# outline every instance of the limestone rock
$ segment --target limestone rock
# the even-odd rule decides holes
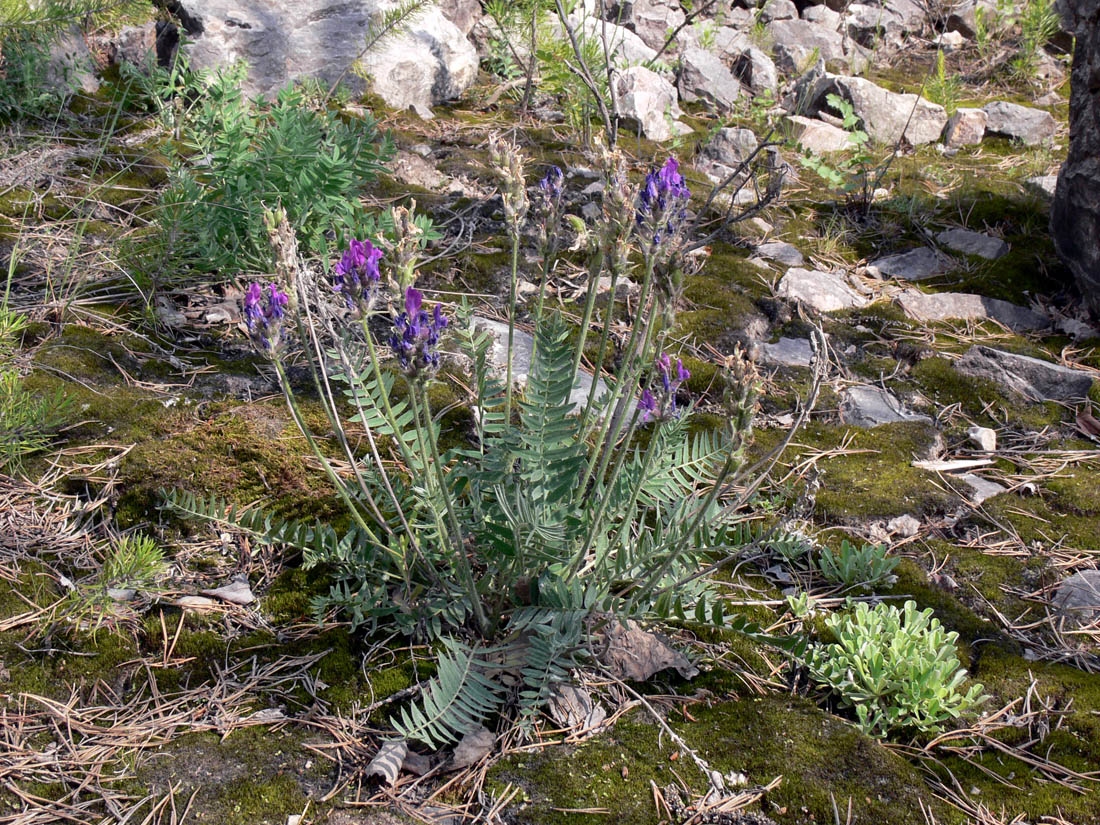
[[[507,367],[507,347],[508,325],[501,321],[475,316],[473,322],[477,329],[486,331],[493,336],[493,344],[489,351],[490,363],[500,376],[505,376]],[[513,381],[520,386],[526,385],[530,372],[534,350],[534,339],[532,334],[516,328],[513,339],[513,358],[512,369]],[[577,383],[570,395],[570,401],[575,408],[585,406],[592,384],[592,376],[583,370],[579,370]],[[610,391],[601,377],[597,385],[596,398]]]
[[[452,22],[464,35],[468,36],[481,20],[483,16],[483,12],[480,0],[435,0],[435,4],[446,18]]]
[[[1055,197],[1058,178],[1057,174],[1045,175],[1030,177],[1025,180],[1025,183],[1030,190],[1035,193],[1049,199]],[[1056,234],[1053,229],[1051,233]]]
[[[689,103],[701,101],[708,104],[719,113],[730,113],[734,111],[741,97],[742,88],[739,81],[719,58],[710,52],[695,48],[690,48],[683,53],[677,84],[682,100]]]
[[[690,133],[691,128],[675,120],[684,114],[679,106],[676,89],[666,80],[655,72],[642,66],[632,66],[615,72],[612,81],[615,85],[616,99],[616,115],[621,118],[632,128],[640,128],[647,139],[658,141],[667,140],[677,134]]]
[[[996,482],[984,478],[974,473],[966,473],[956,476],[957,480],[966,484],[969,488],[969,497],[971,502],[976,505],[980,505],[990,498],[1007,491],[1006,487]]]
[[[866,304],[867,300],[849,286],[841,275],[832,273],[795,267],[788,270],[779,283],[777,290],[778,295],[789,300],[799,300],[820,312],[829,312],[859,307]]]
[[[1100,2],[1096,0],[1062,0],[1064,23],[1068,31],[1076,35],[1071,82],[1068,155],[1061,169],[1051,210],[1050,229],[1058,253],[1074,274],[1082,294],[1094,313],[1100,317],[1100,95],[1097,90],[1097,80],[1100,76]]]
[[[990,453],[995,452],[997,448],[997,435],[996,431],[990,428],[974,425],[969,428],[968,433],[968,437],[977,448]]]
[[[759,12],[759,19],[765,23],[769,23],[775,20],[789,20],[798,18],[798,7],[790,0],[767,0]]]
[[[938,242],[959,253],[981,257],[991,261],[1001,257],[1009,251],[1009,246],[1005,241],[988,235],[963,228],[954,228],[938,233],[937,238]]]
[[[818,107],[826,106],[826,98],[831,86],[835,91],[852,104],[854,114],[862,121],[865,130],[872,139],[887,144],[894,144],[903,136],[913,146],[939,141],[948,117],[943,107],[911,94],[894,93],[880,87],[865,78],[834,76],[831,83],[818,94]]]
[[[68,93],[75,89],[88,93],[95,93],[99,88],[99,83],[95,75],[95,64],[80,27],[74,24],[68,28],[55,35],[49,46],[49,51],[45,69],[44,81],[46,86],[62,93]]]
[[[881,278],[897,278],[912,281],[917,281],[935,277],[949,271],[951,262],[948,258],[927,247],[920,247],[906,252],[890,255],[873,261],[867,268],[868,274]]]
[[[728,167],[736,167],[750,156],[758,148],[758,140],[752,131],[746,128],[726,127],[718,130],[703,150],[703,155]]]
[[[776,343],[762,343],[758,349],[758,357],[761,362],[770,365],[792,367],[809,367],[812,361],[813,351],[809,339],[798,339],[781,337]]]
[[[1092,569],[1076,573],[1068,578],[1059,585],[1053,597],[1053,605],[1060,615],[1073,624],[1090,625],[1100,620],[1100,570]]]
[[[773,60],[764,52],[755,46],[747,45],[732,57],[732,63],[733,71],[740,79],[756,95],[762,95],[769,94],[773,96],[778,92],[779,82],[778,70]]]
[[[801,15],[802,19],[831,29],[835,31],[840,28],[842,17],[840,13],[831,9],[824,5],[810,5],[803,9]]]
[[[852,144],[848,132],[840,128],[817,119],[804,117],[799,115],[792,115],[787,118],[792,128],[792,137],[802,149],[816,155],[821,155],[852,149]]]
[[[188,47],[192,69],[219,68],[241,58],[250,66],[244,89],[250,95],[274,96],[280,89],[297,80],[310,77],[328,84],[341,80],[354,90],[362,90],[364,83],[351,68],[363,50],[366,26],[397,5],[398,0],[271,0],[263,5],[237,0],[179,0],[179,15],[187,21],[192,44]],[[413,109],[427,117],[432,105],[459,97],[474,81],[478,70],[477,52],[464,33],[435,6],[429,6],[411,25],[407,32],[370,51],[362,60],[372,79],[372,88],[389,106],[400,109]]]
[[[908,28],[901,15],[881,5],[867,5],[860,3],[850,3],[843,19],[843,25],[849,37],[863,47],[893,53],[903,45],[904,35],[908,32]]]
[[[931,422],[928,417],[911,412],[891,393],[884,389],[869,385],[857,385],[846,389],[843,394],[840,409],[841,420],[847,425],[868,428],[890,423],[905,421],[920,421]]]
[[[672,0],[625,0],[621,2],[613,2],[606,4],[606,18],[635,32],[646,45],[654,49],[661,49],[669,33],[684,23],[686,16],[679,3]]]
[[[1089,373],[1031,357],[1008,352],[977,344],[963,356],[954,362],[954,368],[965,374],[993,380],[1028,399],[1040,401],[1053,400],[1068,400],[1086,397],[1094,381]]]
[[[1050,327],[1049,319],[1031,310],[1006,301],[973,294],[957,293],[941,293],[927,294],[914,290],[906,290],[896,300],[909,317],[924,321],[939,321],[951,319],[976,320],[994,320],[1015,331],[1032,331]]]
[[[992,135],[1018,140],[1027,145],[1036,145],[1052,137],[1056,130],[1056,123],[1052,115],[1048,112],[1004,101],[997,101],[986,104],[983,108],[987,115],[986,133]]]
[[[772,241],[758,245],[755,250],[757,256],[789,266],[801,266],[804,262],[803,254],[794,245],[780,241]]]
[[[964,146],[980,144],[985,134],[988,116],[984,109],[960,107],[951,117],[946,126],[944,141],[947,148],[956,149]]]
[[[802,71],[815,53],[826,62],[843,60],[845,54],[843,37],[838,32],[827,27],[806,21],[797,20],[775,20],[767,25],[767,30],[774,44],[773,53],[777,66],[784,71],[792,74]]]

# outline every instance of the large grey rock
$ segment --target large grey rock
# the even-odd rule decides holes
[[[642,66],[632,66],[615,72],[612,79],[615,90],[615,114],[631,128],[639,128],[648,139],[656,141],[668,140],[676,135],[690,133],[691,128],[675,120],[684,114],[679,106],[677,92],[671,83],[655,72]]]
[[[874,277],[885,278],[898,278],[911,281],[917,281],[935,277],[948,271],[951,267],[950,259],[927,247],[919,247],[906,252],[887,256],[873,261],[867,268],[867,272]]]
[[[1004,137],[1021,141],[1026,145],[1036,145],[1052,137],[1056,130],[1056,122],[1049,112],[1004,101],[997,101],[986,104],[983,108],[987,115],[986,134]]]
[[[1055,592],[1052,602],[1058,614],[1073,625],[1091,625],[1100,620],[1100,570],[1091,569],[1075,573],[1060,584]]]
[[[764,343],[758,346],[758,358],[763,363],[776,366],[797,367],[810,367],[813,356],[812,345],[808,339],[782,338],[774,343]]]
[[[780,297],[790,300],[797,300],[821,312],[829,312],[860,307],[867,303],[867,299],[853,290],[839,274],[795,267],[788,270],[778,284],[777,293]]]
[[[741,97],[742,90],[740,82],[730,71],[722,60],[710,52],[696,48],[690,48],[685,51],[681,59],[681,66],[677,82],[681,100],[689,103],[701,101],[708,104],[719,113],[727,114],[734,111]]]
[[[818,108],[825,106],[828,93],[833,90],[852,104],[854,114],[862,121],[864,129],[872,139],[888,144],[896,143],[902,136],[913,146],[938,141],[948,119],[943,107],[912,94],[904,94],[891,92],[862,77],[833,76],[830,83],[820,84],[816,97]]]
[[[774,62],[765,52],[753,45],[746,45],[742,50],[729,58],[734,72],[740,79],[756,95],[764,95],[769,94],[774,97],[778,91],[779,85],[779,77],[777,68]]]
[[[638,65],[656,60],[658,51],[646,43],[639,35],[627,28],[608,21],[589,16],[575,19],[574,25],[589,38],[600,44],[606,42],[612,65],[619,67],[626,67]],[[561,26],[554,17],[552,25]]]
[[[953,228],[939,233],[936,237],[938,242],[957,252],[993,260],[1002,256],[1009,251],[1009,244],[1001,239],[963,228]]]
[[[95,64],[80,27],[74,24],[56,35],[50,43],[44,78],[45,86],[62,93],[69,93],[76,90],[94,94],[100,86],[95,74]]]
[[[791,74],[805,70],[815,53],[826,62],[842,60],[845,56],[844,41],[840,33],[827,27],[803,20],[777,20],[767,24],[767,30],[773,42],[773,53],[777,66],[782,70]]]
[[[790,0],[768,0],[759,11],[759,19],[766,23],[778,20],[788,20],[798,18],[798,9],[794,2]]]
[[[729,62],[742,53],[752,43],[744,32],[728,25],[715,27],[712,23],[697,23],[683,29],[679,38],[679,43],[683,49],[690,48],[706,48],[723,60]]]
[[[840,408],[841,420],[847,425],[868,428],[886,424],[907,421],[920,421],[931,422],[927,416],[914,413],[906,408],[892,393],[879,387],[868,385],[858,385],[847,388],[843,393]]]
[[[1096,0],[1062,0],[1063,21],[1066,30],[1076,35],[1071,82],[1068,155],[1061,169],[1051,210],[1050,229],[1058,253],[1073,272],[1082,294],[1094,313],[1100,317],[1100,86],[1100,2]]]
[[[787,119],[791,126],[792,137],[801,149],[816,155],[822,155],[842,151],[847,151],[853,148],[849,133],[838,127],[815,118],[809,118],[798,115],[791,115]]]
[[[982,8],[983,23],[988,26],[996,26],[999,19],[996,2],[992,0],[959,0],[951,9],[947,16],[946,27],[948,31],[956,31],[968,38],[972,38],[976,35],[978,10]]]
[[[398,0],[272,0],[261,4],[244,0],[180,0],[179,11],[190,21],[189,32],[192,41],[188,49],[192,68],[205,69],[221,67],[242,59],[250,66],[244,87],[247,94],[271,96],[298,79],[317,78],[328,85],[340,79],[353,89],[363,89],[363,81],[350,69],[363,52],[367,25],[378,22],[384,12],[397,6]],[[411,23],[409,30],[363,56],[363,64],[372,79],[372,89],[390,106],[401,109],[411,108],[427,116],[432,105],[458,97],[474,82],[478,69],[477,51],[460,29],[435,6],[429,6]]]
[[[964,374],[996,381],[1012,391],[1029,399],[1038,401],[1079,399],[1087,396],[1093,382],[1092,376],[1088,373],[1036,358],[1003,351],[977,344],[963,356],[954,362],[955,369]]]
[[[866,48],[879,50],[883,54],[893,53],[902,46],[909,28],[901,15],[882,5],[868,5],[860,3],[851,3],[848,8],[843,20],[844,29],[855,42]]]
[[[624,0],[624,2],[611,2],[606,4],[607,19],[631,29],[651,48],[660,49],[664,44],[669,34],[685,22],[686,16],[679,3],[672,0]]]
[[[831,9],[824,5],[812,5],[804,7],[801,14],[802,19],[838,31],[842,21],[842,17],[840,13]]]
[[[759,145],[756,135],[750,129],[734,127],[725,127],[718,130],[703,149],[703,155],[728,167],[735,168],[752,155]]]
[[[794,245],[780,241],[772,241],[758,245],[755,250],[757,256],[789,266],[801,266],[804,262],[803,254]]]
[[[951,319],[974,320],[994,320],[1013,330],[1028,331],[1044,329],[1050,326],[1049,318],[1031,310],[1006,301],[973,294],[957,293],[943,293],[927,294],[914,290],[906,290],[899,295],[897,300],[902,309],[911,317],[923,321],[939,321]]]

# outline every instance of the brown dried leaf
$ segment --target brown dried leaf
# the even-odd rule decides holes
[[[478,727],[466,733],[455,748],[451,768],[456,769],[465,768],[478,762],[491,751],[495,743],[495,736],[484,727]]]
[[[1088,407],[1083,407],[1077,411],[1076,421],[1078,428],[1085,434],[1094,438],[1100,438],[1100,420],[1093,416]]]
[[[683,653],[671,647],[663,636],[644,630],[634,620],[625,623],[613,622],[606,632],[606,651],[603,656],[603,662],[617,679],[645,681],[661,670],[673,668],[683,677],[689,679],[698,674],[698,670]]]

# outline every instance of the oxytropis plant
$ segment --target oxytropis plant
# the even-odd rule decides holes
[[[732,357],[725,376],[725,429],[691,433],[693,403],[685,397],[689,372],[668,348],[684,277],[690,192],[674,158],[633,184],[619,154],[603,150],[604,190],[599,218],[589,224],[567,212],[562,171],[553,166],[529,191],[524,158],[515,147],[495,140],[490,151],[500,179],[504,228],[513,249],[506,362],[493,364],[491,335],[479,329],[468,307],[429,302],[416,280],[422,238],[410,210],[394,210],[395,237],[384,253],[369,241],[353,241],[334,264],[309,265],[299,257],[294,233],[281,214],[267,216],[278,280],[249,288],[245,313],[254,343],[275,364],[290,410],[344,504],[354,527],[342,535],[325,525],[273,521],[259,510],[228,512],[223,504],[176,493],[172,504],[183,511],[237,524],[267,540],[300,549],[307,565],[325,564],[335,576],[329,593],[315,602],[318,613],[341,608],[355,626],[401,634],[436,647],[438,670],[418,701],[392,720],[403,737],[436,746],[456,740],[492,714],[505,711],[529,726],[554,690],[578,664],[599,665],[590,652],[609,621],[697,623],[742,631],[779,646],[798,647],[796,639],[776,639],[727,611],[705,574],[737,554],[749,534],[732,491],[752,429],[758,382],[750,363]],[[432,384],[461,363],[472,366],[473,434],[457,446],[442,450],[440,415],[432,406]],[[311,370],[345,467],[339,470],[307,426],[286,376],[286,361],[298,349]],[[535,236],[534,350],[525,387],[515,383],[516,288],[525,237]],[[561,251],[569,240],[588,259],[587,293],[580,327],[572,331],[547,297]],[[600,366],[620,352],[616,369],[578,393],[582,353]],[[616,284],[630,277],[640,285],[630,315],[616,297]],[[608,304],[598,311],[600,281],[610,284]],[[613,326],[627,317],[626,331],[613,341]]]

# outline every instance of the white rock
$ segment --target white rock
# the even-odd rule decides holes
[[[673,85],[655,72],[642,66],[632,66],[615,72],[612,78],[616,93],[616,114],[632,126],[640,129],[646,138],[656,141],[665,141],[676,135],[691,133],[691,128],[675,120],[684,114],[678,104],[677,91]]]
[[[270,97],[295,80],[313,76],[328,84],[340,79],[355,91],[363,88],[364,82],[351,68],[364,49],[366,26],[380,21],[382,14],[398,5],[399,0],[270,0],[261,4],[237,0],[180,0],[180,13],[201,25],[201,31],[192,32],[189,50],[192,69],[210,69],[243,60],[250,66],[244,88],[247,94]],[[367,52],[362,62],[372,78],[373,89],[390,106],[400,109],[411,108],[428,117],[432,105],[460,96],[475,80],[479,66],[476,49],[459,28],[431,4],[409,26],[406,32]]]
[[[986,452],[995,452],[997,448],[997,435],[996,431],[989,428],[974,425],[969,428],[968,432],[968,436],[972,443],[980,449]]]
[[[796,267],[788,270],[779,283],[776,293],[781,297],[791,300],[799,300],[822,313],[860,307],[867,303],[867,299],[855,292],[845,281],[841,275]]]

